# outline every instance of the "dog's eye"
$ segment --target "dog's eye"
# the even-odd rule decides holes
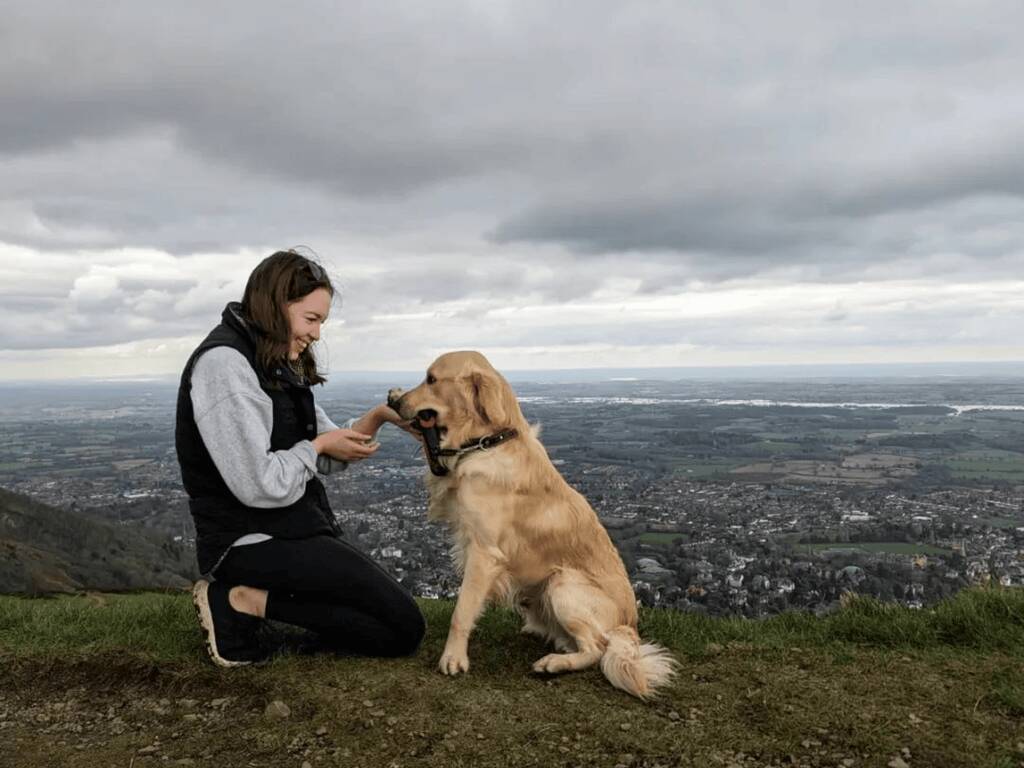
[[[436,378],[432,375],[428,374],[426,379],[426,383],[429,385],[436,383]]]

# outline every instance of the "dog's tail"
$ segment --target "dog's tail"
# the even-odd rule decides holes
[[[657,689],[669,682],[677,672],[678,662],[666,648],[654,643],[641,643],[638,633],[630,625],[620,625],[607,633],[608,644],[600,662],[602,671],[612,685],[644,700],[657,695]]]

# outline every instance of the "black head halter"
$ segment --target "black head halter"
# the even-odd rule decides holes
[[[441,448],[437,427],[423,428],[415,420],[411,425],[423,435],[428,454],[428,464],[434,476],[446,476],[453,467],[448,467],[439,461],[439,457],[457,457],[456,461],[463,455],[480,450],[486,450],[497,446],[518,436],[518,430],[514,428],[508,428],[487,436],[471,439],[458,448]]]

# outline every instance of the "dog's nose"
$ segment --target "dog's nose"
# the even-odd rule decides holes
[[[388,391],[387,405],[398,413],[401,404],[401,400],[405,393],[401,388],[393,388]]]

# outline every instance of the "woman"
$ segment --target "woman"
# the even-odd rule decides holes
[[[177,403],[176,450],[195,525],[198,562],[202,578],[192,592],[210,656],[217,665],[231,667],[265,659],[255,636],[261,619],[273,619],[317,631],[331,647],[363,654],[393,656],[414,653],[425,631],[425,622],[412,596],[374,561],[343,539],[318,476],[372,456],[378,448],[372,438],[385,421],[404,427],[396,413],[382,404],[339,429],[314,402],[311,386],[324,382],[311,350],[328,315],[335,290],[320,265],[291,250],[270,255],[251,273],[241,302],[228,303],[220,323],[191,355],[182,374]]]

